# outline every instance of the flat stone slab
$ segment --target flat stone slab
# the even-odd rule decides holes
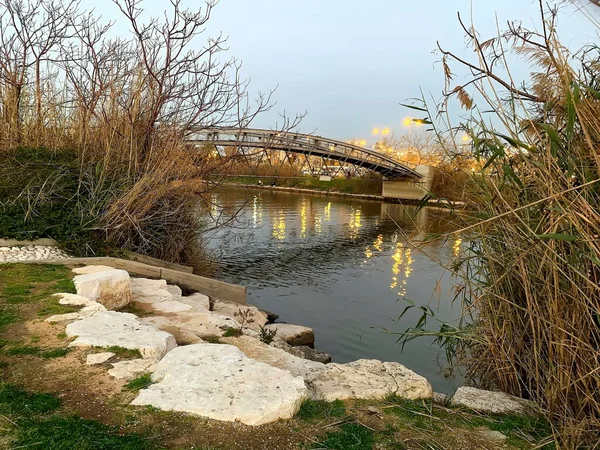
[[[526,400],[498,391],[489,391],[476,388],[463,386],[458,389],[450,401],[451,405],[465,407],[477,411],[499,414],[523,414],[531,410],[531,403]]]
[[[156,361],[145,359],[134,359],[122,361],[112,364],[112,368],[108,370],[109,375],[113,376],[114,378],[121,379],[128,381],[132,380],[145,373],[153,372],[156,366]]]
[[[96,273],[105,271],[116,270],[114,267],[107,266],[101,265],[88,265],[90,266],[86,266],[74,268],[71,271],[78,275],[82,275]]]
[[[132,297],[131,281],[128,272],[119,269],[115,269],[94,271],[97,266],[87,266],[88,273],[75,276],[73,281],[77,290],[77,294],[104,305],[107,309],[116,310],[123,308],[131,301]]]
[[[80,320],[89,317],[98,312],[106,311],[105,307],[99,303],[88,299],[88,298],[76,294],[64,293],[60,293],[52,295],[59,298],[59,304],[63,305],[80,307],[78,306],[84,306],[79,311],[75,311],[71,313],[62,314],[58,315],[54,315],[45,319],[46,322],[53,323],[72,322],[70,321]]]
[[[374,399],[383,398],[391,394],[412,400],[432,397],[432,387],[426,379],[398,363],[363,359],[345,364],[332,363],[325,365],[323,369],[308,375],[306,381],[313,399],[329,401],[351,399]]]
[[[115,356],[115,353],[109,352],[103,352],[101,353],[96,353],[87,355],[86,360],[86,364],[89,365],[96,365],[104,363],[111,359],[111,358]]]
[[[175,339],[172,335],[157,328],[140,323],[135,315],[127,313],[122,313],[111,311],[103,311],[78,321],[69,324],[66,328],[66,333],[69,337],[78,336],[69,346],[77,347],[104,347],[117,346],[129,349],[137,349],[144,359],[160,359],[169,351],[177,346]]]
[[[167,354],[157,365],[152,378],[154,384],[140,391],[138,396],[131,404],[136,405],[150,405],[164,410],[181,411],[224,421],[238,421],[248,425],[259,425],[293,417],[308,394],[307,390],[301,377],[295,377],[288,372],[248,358],[237,348],[231,345],[195,344],[177,348]]]
[[[239,337],[221,338],[220,341],[234,346],[241,350],[246,356],[253,359],[284,370],[288,370],[292,375],[304,377],[313,372],[320,370],[324,368],[324,364],[295,356],[281,349],[266,344],[253,337],[244,336]]]
[[[151,316],[139,319],[144,323],[159,329],[165,329],[165,327],[175,327],[191,333],[201,338],[212,336],[222,336],[225,331],[229,328],[237,328],[239,325],[231,318],[218,314],[194,312],[180,312],[182,313],[169,314],[169,316]]]
[[[282,323],[275,323],[264,326],[270,330],[276,330],[276,337],[284,341],[291,346],[303,346],[314,347],[315,337],[312,329],[304,326]]]

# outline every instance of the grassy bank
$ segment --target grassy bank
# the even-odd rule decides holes
[[[373,176],[372,178],[355,178],[351,179],[339,178],[334,178],[330,181],[322,181],[317,178],[310,176],[288,177],[246,176],[228,176],[218,179],[225,183],[231,183],[251,185],[259,185],[259,180],[265,185],[270,185],[274,183],[276,186],[318,190],[328,192],[337,192],[353,194],[362,194],[381,195],[382,189],[382,182],[381,178]]]
[[[412,402],[392,397],[378,401],[305,402],[294,419],[256,427],[220,422],[188,415],[129,406],[137,391],[152,382],[146,374],[128,383],[112,379],[106,373],[107,367],[86,366],[85,359],[90,350],[69,348],[63,326],[47,324],[43,319],[52,314],[71,312],[72,308],[59,305],[51,293],[74,291],[70,271],[63,266],[18,265],[0,265],[0,444],[2,448],[100,449],[105,450],[120,449],[199,448],[204,450],[255,449],[335,449],[339,450],[410,449],[464,450],[497,449],[528,449],[544,442],[549,433],[548,425],[543,421],[510,416],[485,416],[428,402]],[[487,434],[490,430],[499,431],[507,437],[506,443],[496,441]],[[122,360],[140,356],[119,349],[110,348]]]

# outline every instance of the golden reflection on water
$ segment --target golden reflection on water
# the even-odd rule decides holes
[[[252,208],[253,213],[252,215],[254,228],[260,227],[262,225],[263,219],[263,210],[262,205],[257,196],[254,196],[253,201],[253,210]]]
[[[307,210],[306,206],[303,201],[303,204],[301,208],[301,232],[300,234],[302,239],[306,238],[307,224]]]
[[[356,209],[352,209],[350,213],[350,218],[349,222],[350,234],[349,232],[351,238],[354,239],[358,236],[359,231],[362,226],[362,219],[360,207]]]
[[[389,289],[394,290],[398,289],[397,294],[400,296],[405,296],[406,294],[407,279],[410,277],[413,270],[412,266],[414,262],[412,255],[412,249],[403,247],[401,243],[397,242],[395,245],[395,250],[392,256],[392,281]],[[398,287],[400,283],[400,287]]]
[[[456,258],[460,253],[461,248],[462,240],[461,238],[457,238],[454,243],[453,246],[453,253]]]
[[[273,217],[272,228],[272,236],[277,239],[281,240],[285,239],[286,235],[286,230],[285,215],[283,210],[279,210],[279,214]]]
[[[328,221],[327,222],[331,221],[331,203],[330,201],[324,209],[324,221]]]

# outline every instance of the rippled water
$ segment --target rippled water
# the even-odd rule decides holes
[[[429,304],[440,319],[451,320],[458,314],[451,310],[449,277],[440,266],[422,253],[407,245],[406,234],[414,241],[424,238],[417,230],[426,227],[431,232],[447,231],[446,218],[442,212],[424,209],[417,213],[414,207],[350,199],[232,188],[226,188],[213,195],[213,217],[225,210],[230,212],[242,208],[232,228],[219,230],[209,235],[208,244],[221,262],[218,278],[248,286],[248,302],[281,315],[279,321],[304,325],[315,329],[316,348],[331,354],[335,362],[346,362],[361,358],[371,358],[399,362],[427,377],[438,391],[451,392],[459,381],[444,378],[440,373],[446,359],[432,340],[420,339],[409,341],[402,352],[396,341],[398,336],[384,331],[400,332],[415,324],[419,315],[415,311],[398,320],[408,298],[419,304]],[[428,244],[424,251],[442,260],[448,260],[461,241],[448,241],[444,243]]]

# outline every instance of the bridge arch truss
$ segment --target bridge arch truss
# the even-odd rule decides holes
[[[322,137],[297,133],[257,129],[221,128],[209,128],[196,133],[190,143],[212,144],[217,148],[233,147],[242,155],[246,157],[255,158],[263,152],[274,151],[280,151],[285,153],[285,158],[290,160],[290,154],[300,154],[305,156],[308,162],[311,157],[318,157],[370,170],[381,174],[387,179],[410,179],[417,181],[423,176],[414,169],[394,159],[373,150],[343,142]]]

